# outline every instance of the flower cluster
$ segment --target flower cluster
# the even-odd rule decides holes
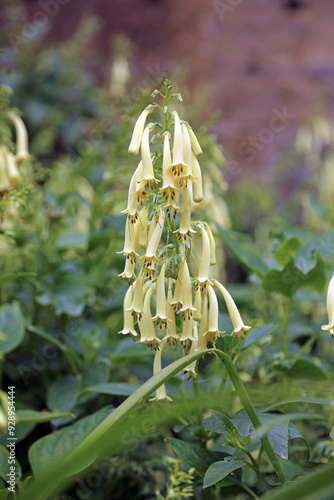
[[[3,194],[7,192],[11,189],[19,186],[22,180],[22,178],[17,166],[20,162],[29,158],[28,145],[28,140],[27,131],[21,118],[13,111],[8,111],[7,116],[14,125],[16,134],[16,154],[14,155],[7,146],[3,145],[0,148],[0,194]]]
[[[161,369],[161,351],[168,345],[175,345],[178,341],[186,349],[193,351],[205,349],[214,343],[220,333],[218,325],[218,303],[216,290],[221,292],[226,303],[237,337],[242,338],[251,327],[245,326],[231,296],[223,285],[209,277],[210,266],[215,264],[215,242],[208,223],[192,222],[191,217],[193,205],[202,201],[203,193],[201,169],[197,158],[203,152],[190,125],[179,117],[177,111],[169,112],[168,103],[173,96],[180,98],[179,94],[168,95],[171,85],[167,82],[165,95],[158,91],[153,92],[163,98],[165,104],[163,108],[157,104],[149,105],[140,115],[135,125],[129,149],[129,154],[136,155],[140,152],[141,158],[130,182],[127,207],[124,211],[127,215],[123,253],[126,258],[124,272],[120,275],[130,283],[124,299],[124,328],[120,333],[129,335],[157,351],[154,366],[154,372]],[[195,234],[202,239],[202,250],[196,278],[191,277],[188,264],[191,251],[191,239]],[[164,115],[164,127],[158,123],[145,123],[152,112],[160,109]],[[160,138],[160,146],[152,153],[149,145]],[[196,377],[195,363],[185,370]],[[166,398],[165,388],[156,393],[158,399]],[[152,314],[152,298],[155,297],[155,315]]]

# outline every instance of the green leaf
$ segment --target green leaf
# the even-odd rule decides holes
[[[16,415],[17,419],[17,423],[40,423],[47,422],[58,419],[63,417],[67,417],[69,416],[74,418],[74,415],[70,413],[66,413],[52,412],[44,411],[40,412],[32,410],[17,410]]]
[[[1,276],[0,277],[0,284],[6,283],[9,282],[22,278],[27,278],[36,276],[36,273],[30,272],[19,272],[17,273],[12,273],[4,274]]]
[[[55,308],[55,315],[67,314],[70,316],[78,316],[82,313],[86,303],[86,298],[92,289],[87,283],[87,281],[84,276],[79,276],[75,278],[73,277],[62,278],[61,282],[51,289],[47,289],[36,298],[37,302],[42,305],[53,305]]]
[[[321,380],[325,380],[327,377],[325,372],[317,365],[311,361],[303,358],[295,360],[294,359],[280,360],[276,360],[273,364],[271,368],[272,371],[277,371],[283,374],[292,378],[298,379]]]
[[[180,459],[191,467],[194,467],[199,475],[204,476],[207,469],[211,464],[219,458],[222,458],[223,454],[204,449],[195,444],[185,442],[179,439],[173,438],[167,438],[166,442],[172,446],[175,452]]]
[[[288,459],[288,424],[285,422],[282,424],[275,422],[273,426],[269,427],[268,437],[277,455],[284,459]],[[254,427],[245,411],[241,410],[232,419],[239,431],[241,435],[250,436],[256,440],[258,436],[254,435]],[[276,414],[263,413],[259,413],[258,416],[262,425],[258,428],[262,428],[264,425],[269,424],[276,418]]]
[[[297,267],[292,259],[282,270],[273,269],[269,270],[263,278],[262,285],[265,290],[272,292],[280,293],[290,297],[300,288],[303,286],[309,286],[318,291],[322,291],[327,281],[326,267],[322,258],[318,254],[316,266],[306,274],[305,274]]]
[[[295,257],[295,263],[297,268],[304,274],[308,274],[311,270],[315,268],[317,264],[316,255],[320,255],[325,261],[334,256],[334,229],[317,238],[312,242],[303,246],[297,253]]]
[[[49,409],[59,412],[70,412],[75,404],[79,389],[79,383],[77,379],[73,376],[69,375],[61,378],[55,381],[50,387],[47,394],[47,405]]]
[[[326,421],[327,419],[325,415],[305,413],[288,413],[290,414],[271,415],[271,418],[266,422],[264,421],[263,425],[254,431],[252,435],[253,439],[260,439],[276,426],[279,426],[284,423],[289,422],[293,420],[306,420],[304,419],[313,420],[322,420]]]
[[[268,266],[257,254],[252,252],[237,242],[232,232],[228,232],[222,228],[219,228],[219,233],[222,237],[226,245],[243,264],[256,274],[261,277],[268,271]]]
[[[11,304],[6,304],[0,307],[0,352],[4,354],[10,352],[16,348],[22,341],[24,337],[25,331],[25,322],[18,303],[15,302]]]
[[[220,433],[225,435],[229,437],[233,441],[237,441],[239,437],[239,432],[237,428],[234,424],[228,417],[221,413],[216,411],[212,410],[212,415],[219,425],[221,429]]]
[[[83,394],[87,392],[94,392],[113,395],[124,396],[128,396],[134,393],[140,386],[134,384],[118,383],[100,383],[102,384],[97,384],[86,388],[81,391],[80,394]]]
[[[276,328],[277,326],[278,325],[270,324],[265,324],[267,325],[260,326],[255,328],[250,331],[243,344],[242,349],[244,349],[249,346],[253,344],[263,338],[272,334]]]
[[[275,258],[279,264],[284,268],[292,258],[293,258],[297,251],[302,245],[302,243],[298,237],[294,236],[283,242],[280,246],[275,253]]]
[[[21,478],[22,473],[21,468],[19,463],[15,460],[15,464],[9,464],[8,461],[10,457],[10,455],[9,448],[5,448],[4,446],[0,445],[0,477],[6,482],[8,482],[8,478],[7,474],[9,473],[10,467],[11,465],[16,467],[15,468],[15,474],[16,480]],[[11,442],[7,441],[7,444]]]
[[[246,464],[242,461],[219,461],[212,464],[208,469],[205,475],[204,480],[204,488],[211,486],[222,480],[232,472],[240,468]]]
[[[33,443],[28,452],[29,460],[31,466],[35,477],[38,477],[49,470],[53,464],[66,458],[73,449],[77,446],[111,413],[112,407],[106,407],[93,414],[80,420],[69,426],[63,428],[45,436]]]
[[[231,335],[227,334],[229,335],[222,336],[218,338],[217,339],[215,344],[217,349],[218,349],[228,354],[232,351],[232,350],[238,343],[238,341],[235,335]]]

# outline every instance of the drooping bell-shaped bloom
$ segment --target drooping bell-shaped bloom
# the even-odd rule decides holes
[[[28,159],[30,157],[28,149],[28,136],[26,128],[22,119],[14,112],[8,112],[8,116],[13,123],[15,127],[16,133],[16,160],[20,161]]]
[[[202,250],[199,268],[198,276],[196,282],[196,286],[200,287],[202,290],[208,285],[212,283],[209,279],[210,255],[210,242],[208,234],[203,224],[199,223],[197,227],[202,236]]]
[[[4,149],[0,149],[0,194],[4,193],[10,189],[10,184],[8,178],[8,174],[5,156],[3,150]]]
[[[218,324],[218,301],[212,285],[208,285],[207,287],[209,298],[210,310],[209,308],[208,329],[206,333],[207,342],[213,344],[220,333],[225,333],[219,331]]]
[[[138,244],[140,248],[146,248],[148,243],[148,215],[150,210],[149,207],[145,207],[139,212],[138,225]]]
[[[129,334],[132,336],[137,336],[138,334],[135,329],[134,324],[134,319],[133,312],[132,312],[128,309],[131,308],[133,297],[134,286],[130,285],[125,295],[123,306],[124,324],[123,329],[119,332],[118,333],[125,335],[125,334]]]
[[[179,229],[174,232],[179,234],[178,235],[179,240],[183,237],[185,240],[190,233],[190,232],[195,233],[195,231],[191,227],[191,211],[192,189],[192,183],[188,180],[184,180],[182,184],[182,191],[183,195]]]
[[[137,155],[139,152],[146,120],[148,116],[155,108],[150,104],[147,108],[145,108],[138,118],[135,125],[133,132],[131,141],[128,150],[129,154],[133,155]]]
[[[203,198],[203,186],[201,169],[198,161],[195,155],[193,153],[192,158],[192,170],[194,179],[193,184],[193,202],[198,203],[202,202]]]
[[[136,263],[134,259],[126,258],[125,261],[125,267],[123,273],[117,275],[129,281],[129,283],[133,282],[136,278],[135,271],[135,267]]]
[[[210,226],[208,223],[205,223],[205,227],[209,238],[210,244],[210,266],[212,266],[216,264],[216,247],[215,240],[212,233]]]
[[[191,143],[189,133],[186,125],[182,122],[181,126],[183,141],[183,161],[186,166],[180,174],[179,179],[181,181],[190,179],[190,180],[194,181],[195,179],[192,172],[192,154]]]
[[[202,154],[203,152],[196,136],[188,122],[184,122],[187,127],[191,142],[192,150],[194,152],[195,156],[198,156]]]
[[[182,296],[182,306],[179,312],[181,312],[184,319],[192,317],[195,310],[193,306],[192,297],[192,286],[191,279],[188,266],[186,261],[184,258],[183,264],[181,269],[182,271],[181,278],[182,290],[181,288]]]
[[[128,259],[132,262],[136,262],[136,259],[139,255],[136,250],[137,250],[138,240],[138,219],[134,225],[130,222],[128,217],[126,218],[125,233],[125,237],[124,246],[123,250],[116,253],[123,253],[126,257]]]
[[[165,288],[165,275],[166,261],[164,261],[161,268],[159,276],[157,280],[156,287],[156,314],[153,318],[153,321],[157,321],[157,325],[159,325],[161,330],[164,325],[165,329],[167,326],[167,306]]]
[[[157,256],[158,246],[160,242],[164,226],[164,210],[159,210],[156,223],[151,236],[149,240],[145,255],[144,265],[146,269],[146,272],[150,271],[149,273],[150,275],[154,274],[154,265],[157,260]]]
[[[187,169],[187,166],[184,161],[183,141],[183,137],[181,125],[178,114],[175,110],[172,114],[174,121],[174,129],[173,152],[173,161],[171,167],[173,174],[178,177],[184,174]]]
[[[137,320],[140,320],[142,316],[143,312],[144,289],[144,270],[142,269],[139,274],[136,281],[133,284],[134,289],[132,290],[134,291],[133,296],[133,300],[131,306],[128,310],[132,312],[136,313]]]
[[[174,176],[171,170],[172,161],[170,148],[169,137],[170,136],[169,132],[165,132],[164,135],[163,162],[162,168],[163,184],[162,188],[158,191],[162,192],[166,200],[166,204],[164,206],[167,210],[168,216],[172,210],[175,212],[179,209],[178,202],[180,191]]]
[[[206,334],[208,330],[208,300],[207,295],[205,292],[203,299],[203,307],[201,320],[198,333],[198,340],[197,345],[195,351],[197,351],[202,350],[207,348],[208,338]]]
[[[183,329],[182,334],[179,340],[184,347],[186,347],[190,348],[191,344],[194,339],[193,332],[193,322],[194,324],[193,318],[190,316],[183,320]]]
[[[152,294],[156,291],[156,285],[155,283],[150,286],[145,296],[143,311],[143,315],[145,331],[145,339],[140,338],[140,342],[146,343],[151,349],[158,349],[159,344],[161,341],[156,335],[153,320],[151,314],[151,306],[150,306]]]
[[[142,170],[143,172],[142,162],[140,162],[137,167],[131,179],[129,187],[128,198],[128,204],[126,209],[121,212],[123,213],[127,213],[129,218],[130,222],[134,224],[138,218],[138,207],[139,203],[137,194],[137,183],[139,178],[142,177]]]
[[[153,129],[153,125],[150,124],[145,128],[142,139],[141,146],[141,156],[143,168],[143,180],[150,188],[154,189],[158,184],[158,180],[154,176],[154,171],[152,159],[150,150],[149,141],[149,134]]]
[[[321,329],[326,330],[330,332],[333,338],[334,338],[334,274],[333,274],[328,287],[326,303],[328,316],[329,321],[327,325],[322,325]]]
[[[160,349],[156,351],[154,359],[153,371],[153,375],[155,375],[161,371],[162,369],[161,359],[162,355],[162,351],[164,350],[166,344],[167,343],[163,342],[160,347]],[[152,398],[148,401],[161,400],[165,400],[172,401],[172,400],[166,393],[165,384],[162,384],[156,391],[156,396]]]
[[[4,151],[4,155],[6,162],[8,178],[8,180],[12,187],[17,187],[21,184],[22,178],[18,170],[14,156],[6,147],[3,151]]]
[[[198,344],[198,332],[197,323],[193,321],[193,339],[189,353],[190,354],[196,352]],[[196,378],[197,376],[196,368],[197,362],[198,360],[195,360],[189,364],[184,370],[184,373],[188,375],[188,381],[191,377]]]
[[[176,328],[175,313],[173,305],[170,303],[173,299],[172,292],[172,280],[168,280],[167,304],[167,333],[163,340],[167,341],[168,345],[175,344],[179,340],[179,336],[176,332]]]
[[[241,339],[248,334],[247,333],[251,328],[250,326],[246,326],[243,322],[237,307],[233,299],[230,294],[224,286],[216,280],[213,281],[214,286],[218,288],[221,292],[224,298],[234,329],[232,333],[235,333],[237,338]]]
[[[182,294],[182,268],[181,268],[183,260],[182,261],[183,257],[181,255],[180,265],[175,285],[174,291],[174,295],[172,299],[168,299],[169,303],[173,306],[174,310],[179,310],[182,306],[182,299],[183,301]]]

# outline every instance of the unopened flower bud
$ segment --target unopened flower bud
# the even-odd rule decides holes
[[[131,141],[128,150],[129,154],[133,155],[137,155],[139,152],[146,120],[148,115],[153,112],[154,108],[153,106],[148,106],[140,115],[137,120],[134,128]]]

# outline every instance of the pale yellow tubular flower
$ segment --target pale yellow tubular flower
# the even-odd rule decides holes
[[[142,162],[140,162],[137,167],[131,179],[129,187],[128,198],[128,204],[126,209],[120,213],[127,213],[129,219],[131,223],[135,223],[138,218],[138,207],[139,203],[136,194],[137,179],[141,175],[142,169]]]
[[[179,340],[179,336],[176,332],[176,328],[175,313],[173,305],[171,303],[173,297],[172,294],[172,281],[168,280],[167,304],[167,333],[163,340],[167,341],[168,345],[175,344]]]
[[[124,321],[124,325],[122,330],[117,333],[119,333],[125,335],[125,334],[129,334],[132,336],[137,336],[138,334],[135,329],[134,324],[134,320],[133,313],[128,309],[131,308],[133,297],[134,286],[132,284],[128,289],[125,295],[124,300],[123,307]]]
[[[187,166],[184,161],[183,142],[183,137],[181,125],[178,114],[175,110],[172,114],[174,121],[174,129],[173,152],[173,161],[171,167],[173,174],[178,177],[184,173],[187,169]]]
[[[162,330],[162,327],[167,327],[167,313],[166,315],[167,308],[165,288],[165,275],[166,261],[164,261],[162,266],[160,272],[156,285],[156,314],[153,318],[152,317],[153,321],[157,321],[157,326],[158,324]]]
[[[210,226],[206,221],[205,223],[204,222],[205,226],[209,239],[210,243],[210,266],[212,266],[216,264],[216,245],[215,240],[212,233]]]
[[[152,294],[156,291],[156,285],[154,282],[150,287],[145,295],[143,313],[144,325],[146,333],[146,337],[143,341],[141,338],[140,342],[146,343],[151,349],[158,349],[159,344],[161,341],[156,335],[153,320],[151,316],[151,306],[150,308],[151,298]]]
[[[193,233],[197,232],[191,228],[191,209],[192,189],[192,185],[191,181],[187,180],[188,181],[183,181],[182,192],[183,192],[183,196],[181,212],[180,221],[180,225],[179,229],[174,232],[178,234],[178,238],[181,239],[182,237],[186,240],[187,236],[192,232]]]
[[[179,340],[184,347],[189,348],[194,339],[193,332],[193,318],[191,317],[187,317],[183,322],[183,329],[182,334]]]
[[[207,342],[213,344],[220,333],[225,333],[219,331],[218,324],[218,301],[216,295],[212,286],[208,285],[207,287],[209,298],[210,307],[209,312],[208,325],[208,329],[206,333]]]
[[[195,155],[193,153],[192,158],[192,169],[193,175],[195,179],[193,183],[193,200],[195,203],[199,203],[203,201],[203,186],[201,169],[198,161]]]
[[[152,220],[149,225],[149,228],[147,240],[147,245],[150,241],[153,233],[158,219],[158,215],[157,212],[154,212],[152,219]]]
[[[16,133],[16,160],[21,161],[30,158],[28,147],[28,136],[26,128],[22,119],[14,112],[8,112],[8,116],[13,123],[15,127]]]
[[[233,299],[230,294],[224,286],[216,280],[213,280],[213,284],[220,290],[224,298],[234,329],[232,333],[235,333],[238,339],[242,339],[252,327],[244,325],[241,317],[237,307]]]
[[[191,142],[192,149],[196,157],[202,154],[203,152],[196,136],[188,122],[185,122],[185,123],[187,127]]]
[[[322,325],[321,329],[326,330],[330,332],[333,338],[334,338],[334,274],[333,274],[328,287],[327,298],[326,300],[327,310],[329,321],[327,325]]]
[[[140,248],[146,248],[148,243],[148,221],[149,207],[145,207],[139,212],[138,229],[138,244]]]
[[[158,180],[154,176],[154,171],[152,159],[150,150],[149,141],[149,134],[153,129],[153,125],[150,124],[145,128],[142,139],[141,144],[141,156],[143,167],[143,175],[142,179],[150,188],[154,189],[158,183]]]
[[[199,268],[198,276],[196,280],[196,286],[201,288],[202,290],[208,285],[212,283],[209,279],[210,257],[210,240],[206,230],[203,224],[199,223],[197,227],[202,236],[202,250]]]
[[[193,321],[193,339],[189,353],[190,354],[196,352],[198,344],[198,332],[197,323]],[[197,377],[196,367],[197,363],[198,360],[195,360],[187,366],[184,370],[184,373],[188,374],[189,377],[188,380],[192,377],[195,378]]]
[[[126,258],[125,261],[125,267],[123,273],[117,275],[129,281],[130,282],[134,281],[136,277],[135,272],[135,260],[133,260]]]
[[[193,175],[192,170],[192,154],[191,143],[189,133],[187,128],[185,124],[183,123],[182,122],[181,126],[183,142],[183,160],[186,167],[180,174],[180,181],[184,179],[189,179],[193,181],[196,179]]]
[[[142,316],[143,312],[144,289],[144,270],[142,269],[139,274],[137,280],[133,283],[134,288],[133,299],[132,304],[129,310],[136,313],[137,320],[140,320]]]
[[[185,258],[183,261],[181,279],[180,279],[182,287],[181,286],[182,306],[179,312],[181,312],[184,320],[188,317],[189,320],[195,310],[193,306],[192,297],[192,284],[188,266]]]
[[[9,190],[10,186],[8,178],[8,174],[5,157],[3,151],[3,149],[0,149],[0,192],[1,194]]]
[[[137,204],[138,205],[142,206],[144,204],[148,197],[148,193],[145,189],[146,182],[143,178],[143,164],[141,160],[136,171],[135,183],[134,190],[131,195],[135,200]]]
[[[127,259],[130,259],[131,262],[136,262],[136,258],[140,255],[136,252],[138,243],[138,219],[134,225],[130,222],[128,217],[126,218],[125,233],[125,238],[123,251],[117,252],[119,254],[121,253],[126,256]]]
[[[183,262],[181,257],[181,260],[177,278],[176,281],[174,291],[174,295],[171,301],[168,299],[171,305],[173,306],[174,310],[176,310],[182,307],[182,270]]]
[[[199,321],[201,318],[201,311],[202,299],[201,295],[202,295],[201,291],[201,287],[197,286],[195,290],[194,309],[195,309],[194,314],[193,316],[195,321]]]
[[[162,351],[164,350],[166,343],[162,342],[160,349],[156,351],[154,359],[153,371],[153,375],[155,375],[161,371],[162,369],[161,359],[162,355]],[[160,400],[165,400],[172,401],[172,400],[166,393],[165,384],[162,384],[156,391],[156,396],[154,397],[149,399],[149,401]]]
[[[170,147],[169,139],[170,135],[169,132],[165,132],[164,135],[163,162],[162,170],[163,180],[163,187],[158,191],[162,192],[166,200],[165,208],[169,217],[172,210],[175,213],[179,209],[178,202],[180,189],[177,187],[175,178],[171,170],[172,161]]]
[[[144,265],[146,268],[146,270],[152,270],[152,264],[155,264],[157,260],[157,254],[158,246],[160,242],[164,226],[164,210],[159,210],[157,221],[151,237],[149,240],[145,255]],[[153,267],[153,273],[149,274],[154,274],[154,265]]]
[[[18,187],[22,181],[22,178],[18,170],[14,156],[6,147],[4,150],[4,154],[6,162],[8,178],[8,180],[12,187]]]
[[[148,115],[153,112],[154,108],[150,105],[146,108],[145,108],[138,118],[135,125],[133,132],[131,141],[128,150],[129,154],[134,155],[138,155],[141,144],[144,129],[146,121]]]
[[[201,320],[199,328],[198,337],[198,342],[195,351],[203,350],[207,348],[208,338],[206,334],[208,330],[208,300],[206,292],[203,297],[203,307]]]

